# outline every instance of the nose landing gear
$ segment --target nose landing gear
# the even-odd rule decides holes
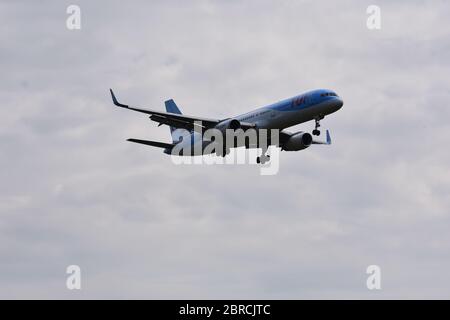
[[[323,116],[320,116],[315,118],[315,128],[312,132],[313,135],[319,136],[320,134],[320,130],[317,129],[320,127],[320,120],[324,118]]]

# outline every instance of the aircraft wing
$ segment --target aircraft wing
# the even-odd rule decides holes
[[[217,119],[212,119],[199,117],[195,117],[186,115],[164,112],[157,111],[145,109],[134,107],[120,103],[116,98],[111,88],[110,91],[113,102],[116,106],[139,112],[151,115],[150,116],[150,119],[154,121],[159,123],[159,125],[165,124],[173,127],[186,129],[188,130],[192,130],[196,124],[198,122],[202,128],[206,129],[215,127],[221,120]]]

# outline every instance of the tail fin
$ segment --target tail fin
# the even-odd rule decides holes
[[[176,104],[173,99],[172,99],[165,101],[166,112],[177,114],[182,114],[182,113]],[[175,143],[179,141],[181,136],[183,135],[184,131],[183,129],[180,129],[170,126],[170,130],[173,142]]]
[[[165,103],[166,111],[170,113],[178,114],[182,114],[182,113],[177,106],[173,99],[172,99],[165,101]]]

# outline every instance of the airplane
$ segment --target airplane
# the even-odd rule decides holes
[[[184,150],[188,148],[189,152],[177,154],[183,156],[203,155],[206,147],[213,141],[202,138],[202,134],[198,132],[199,126],[201,130],[217,129],[223,132],[227,129],[237,130],[241,129],[245,131],[251,129],[257,130],[264,129],[269,131],[275,129],[279,130],[279,136],[278,143],[272,143],[269,138],[265,144],[259,142],[255,144],[233,145],[233,149],[244,145],[247,148],[262,148],[262,155],[257,157],[256,162],[263,164],[270,159],[270,155],[266,154],[268,146],[274,144],[285,151],[297,151],[305,149],[314,144],[331,145],[331,139],[328,129],[326,133],[326,141],[319,141],[313,138],[310,133],[301,131],[292,133],[284,129],[289,127],[313,120],[315,121],[315,128],[311,133],[316,136],[320,136],[320,121],[326,116],[339,110],[343,105],[343,101],[333,90],[321,89],[313,90],[257,109],[241,115],[224,119],[215,119],[183,115],[173,99],[165,101],[166,112],[138,108],[123,104],[118,101],[112,89],[110,89],[112,100],[116,106],[150,115],[150,119],[162,125],[169,125],[173,143],[136,139],[132,138],[126,141],[162,148],[166,154],[171,154],[175,147]],[[231,150],[225,149],[216,151],[217,155],[226,156]],[[194,148],[199,144],[201,148]]]

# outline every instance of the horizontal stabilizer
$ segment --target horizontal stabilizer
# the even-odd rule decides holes
[[[141,144],[157,147],[171,150],[173,148],[174,144],[165,143],[161,142],[145,140],[135,139],[129,139],[126,141],[128,141]]]

